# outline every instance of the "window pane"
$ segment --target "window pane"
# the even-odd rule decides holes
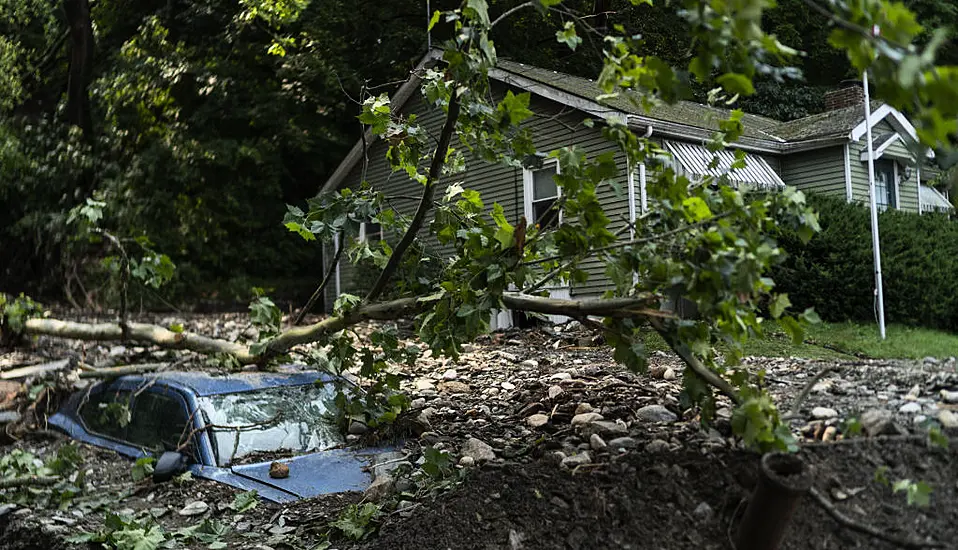
[[[148,391],[139,395],[136,400],[128,435],[128,440],[136,445],[159,452],[177,450],[181,439],[189,433],[187,427],[188,417],[182,401],[172,396]]]
[[[553,198],[533,202],[532,207],[534,219],[529,223],[539,223],[540,229],[558,227],[558,216],[559,212],[555,210],[551,210],[557,199]]]
[[[558,190],[553,176],[557,174],[556,166],[550,166],[533,172],[533,201],[556,197],[558,196]]]
[[[90,395],[86,403],[81,406],[79,414],[86,428],[91,432],[117,439],[125,439],[130,418],[130,407],[131,393],[127,391],[106,391]]]

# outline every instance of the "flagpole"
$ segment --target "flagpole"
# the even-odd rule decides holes
[[[886,337],[881,263],[879,237],[878,214],[876,196],[874,164],[874,153],[872,137],[871,114],[867,69],[863,74],[863,80],[865,115],[868,175],[869,181],[869,194],[874,263],[875,285],[875,294],[877,298],[877,309],[880,334],[883,341]],[[889,182],[894,186],[898,182]]]

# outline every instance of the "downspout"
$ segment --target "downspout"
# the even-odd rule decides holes
[[[643,162],[639,167],[640,191],[640,198],[641,210],[644,215],[648,208],[647,201],[646,172],[645,163]],[[653,127],[650,123],[643,138],[647,139],[651,137],[653,132]]]
[[[632,165],[631,161],[627,159],[628,209],[629,213],[630,235],[630,239],[634,240],[635,236],[635,224],[637,217],[637,213],[635,195],[635,175],[636,167]],[[640,206],[643,214],[647,209],[647,199],[646,182],[645,163],[638,164],[640,193]],[[645,133],[641,137],[646,140],[652,135],[653,129],[652,125],[647,125]]]

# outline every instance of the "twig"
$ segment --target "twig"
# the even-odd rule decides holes
[[[434,153],[427,178],[419,204],[411,222],[404,235],[391,254],[386,265],[373,286],[365,298],[365,302],[370,303],[381,295],[394,272],[398,269],[400,263],[406,251],[416,238],[423,224],[427,213],[432,207],[436,184],[441,175],[452,136],[457,122],[460,108],[459,92],[454,88],[449,100],[446,119],[439,138],[439,142]]]
[[[815,502],[840,525],[857,532],[885,541],[903,548],[913,549],[930,548],[945,548],[943,543],[900,537],[886,533],[873,526],[861,523],[843,514],[816,488],[812,487],[809,491]]]
[[[249,424],[235,426],[214,424],[205,424],[204,426],[191,430],[185,439],[178,445],[175,452],[179,452],[189,445],[194,435],[203,431],[210,429],[216,429],[236,432],[237,439],[240,432],[248,431],[278,422],[283,417],[283,412],[281,411],[269,419],[262,421]]]
[[[292,323],[293,326],[299,325],[313,306],[328,284],[331,279],[331,275],[335,272],[335,269],[339,262],[344,249],[345,249],[344,243],[340,242],[332,261],[327,270],[322,281]]]
[[[839,367],[835,365],[829,365],[824,368],[812,378],[795,398],[788,414],[783,417],[783,419],[797,418],[800,416],[799,411],[800,405],[807,397],[815,385],[827,374],[839,370]]]
[[[509,16],[518,11],[526,8],[535,6],[536,2],[529,1],[514,7],[504,12],[498,17],[490,24],[490,29],[494,28],[498,24]]]
[[[660,240],[678,234],[706,226],[729,216],[731,212],[726,212],[707,219],[672,230],[652,236],[639,239],[618,242],[607,246],[591,249],[589,253],[597,253],[634,245],[639,245]],[[524,265],[537,264],[562,259],[562,256],[552,256],[522,263]]]

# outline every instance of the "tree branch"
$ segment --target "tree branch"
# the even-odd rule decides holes
[[[842,513],[819,491],[813,486],[809,492],[817,504],[840,525],[852,530],[890,543],[902,548],[914,549],[929,548],[944,548],[945,544],[932,541],[925,541],[890,535],[872,526],[860,523]]]
[[[247,364],[256,362],[257,357],[251,354],[245,345],[186,332],[176,333],[160,326],[141,323],[128,323],[129,333],[124,338],[123,330],[118,324],[108,323],[91,324],[51,319],[34,319],[26,320],[24,331],[29,334],[44,335],[82,340],[110,341],[123,340],[146,342],[170,349],[184,349],[204,353],[225,353],[235,356],[240,363]]]
[[[291,325],[299,325],[313,306],[328,284],[339,262],[344,249],[345,249],[344,243],[340,242],[330,265],[326,272],[324,277],[317,289],[316,289]]]
[[[422,226],[428,211],[432,208],[436,182],[440,177],[450,143],[458,118],[460,107],[458,91],[454,89],[449,100],[446,119],[439,138],[439,142],[433,156],[423,193],[415,214],[407,230],[395,248],[379,277],[365,298],[365,302],[372,302],[381,295],[394,272],[398,269],[400,263],[406,251],[413,242]]]
[[[732,400],[734,403],[739,404],[742,400],[731,384],[715,372],[710,369],[704,364],[684,345],[675,340],[668,332],[662,319],[653,316],[648,319],[652,326],[663,338],[676,353],[682,358],[692,371]]]
[[[493,28],[506,18],[514,13],[523,9],[535,6],[536,2],[529,1],[514,7],[504,12],[491,23],[490,28],[491,30]]]
[[[20,477],[17,477],[5,479],[0,479],[0,489],[14,488],[36,486],[48,486],[53,485],[63,480],[63,478],[54,476],[24,476]]]

